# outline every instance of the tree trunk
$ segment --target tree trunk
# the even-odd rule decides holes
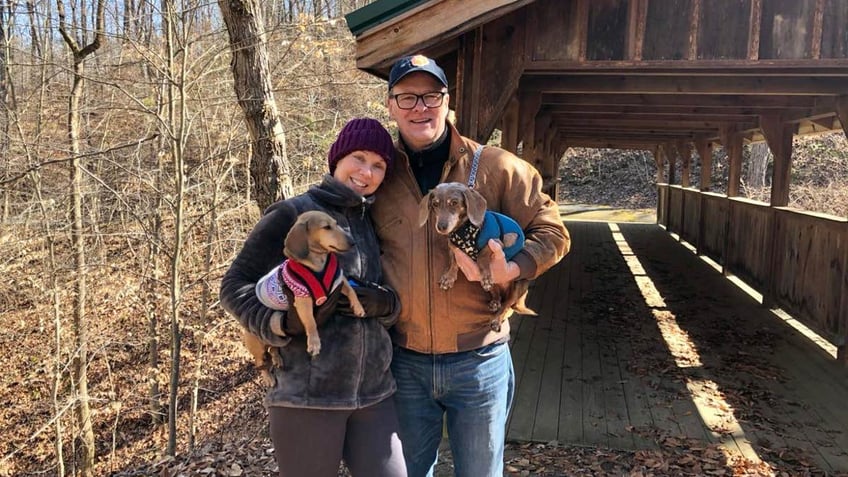
[[[752,144],[748,169],[745,180],[747,185],[754,188],[760,188],[765,186],[765,181],[768,161],[771,156],[770,151],[766,142]]]
[[[167,67],[165,72],[168,76],[166,92],[168,136],[170,140],[169,147],[174,172],[175,196],[173,205],[175,217],[174,222],[174,242],[170,266],[170,284],[171,364],[169,390],[168,423],[168,441],[166,453],[171,456],[176,455],[177,426],[181,346],[181,316],[182,284],[181,278],[184,235],[185,168],[183,150],[186,132],[185,123],[186,119],[185,96],[186,70],[185,57],[179,64],[176,58],[178,49],[185,54],[185,49],[180,49],[175,38],[177,23],[179,19],[173,0],[164,0],[166,37],[165,42]]]
[[[71,217],[71,237],[74,260],[73,326],[75,351],[71,367],[73,384],[76,392],[75,415],[80,431],[80,473],[85,477],[93,475],[95,456],[95,445],[88,391],[87,372],[88,325],[86,319],[86,269],[82,198],[82,169],[80,155],[80,126],[81,122],[80,103],[85,83],[84,60],[101,46],[104,34],[104,0],[97,0],[97,23],[94,41],[81,49],[71,33],[67,31],[63,0],[57,0],[60,33],[73,54],[73,81],[69,99],[68,120],[68,131],[71,155],[71,188],[72,194]]]
[[[284,129],[280,120],[272,89],[266,44],[264,18],[259,0],[217,0],[229,34],[232,59],[231,64],[236,95],[245,116],[245,120],[253,143],[250,172],[253,180],[254,196],[261,210],[277,200],[292,196],[292,179],[286,153]]]

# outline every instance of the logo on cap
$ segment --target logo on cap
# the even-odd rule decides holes
[[[429,58],[426,57],[422,55],[414,55],[410,60],[410,64],[416,67],[422,67],[428,64],[429,64]]]

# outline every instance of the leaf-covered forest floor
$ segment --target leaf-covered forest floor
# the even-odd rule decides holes
[[[240,343],[236,322],[214,306],[207,321],[183,327],[177,456],[164,457],[168,427],[153,420],[146,393],[151,379],[167,384],[167,365],[162,365],[153,377],[148,367],[147,319],[139,314],[139,304],[124,291],[135,275],[120,259],[126,246],[117,239],[102,257],[92,257],[92,262],[102,264],[90,279],[90,316],[89,381],[98,459],[97,475],[134,476],[274,476],[275,465],[262,400],[263,386]],[[0,407],[0,475],[18,476],[57,475],[54,416],[62,416],[61,423],[70,422],[68,400],[53,404],[52,394],[67,395],[67,381],[54,390],[52,377],[55,364],[51,351],[54,345],[51,303],[44,300],[48,278],[30,273],[49,256],[43,236],[24,224],[0,231],[0,310],[0,340],[6,352],[1,355],[0,400],[7,405]],[[742,461],[728,466],[716,447],[669,436],[653,436],[660,445],[658,450],[632,452],[601,448],[568,446],[557,443],[507,443],[505,476],[667,475],[824,475],[809,462],[788,456],[786,469],[773,469]],[[649,155],[635,152],[576,151],[563,164],[559,199],[565,210],[576,211],[574,204],[587,204],[596,211],[611,210],[649,222],[656,199],[653,162]],[[824,138],[827,148],[803,139],[793,171],[793,201],[812,210],[844,216],[848,213],[848,154],[844,137]],[[197,314],[201,287],[187,288],[184,315]],[[437,475],[451,475],[448,450],[440,458]],[[76,450],[72,439],[66,439],[62,449],[67,463]],[[192,389],[197,389],[197,409],[194,422],[189,422]],[[743,186],[752,198],[767,197],[760,189]],[[725,166],[719,156],[713,176],[720,178]],[[55,292],[65,297],[71,290],[61,288]],[[722,180],[715,180],[716,191],[722,191]],[[163,356],[167,356],[167,343],[162,342]],[[697,166],[691,180],[697,184]],[[77,430],[62,429],[67,436]],[[213,294],[218,284],[212,280]]]

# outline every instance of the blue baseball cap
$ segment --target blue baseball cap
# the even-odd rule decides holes
[[[429,73],[439,81],[443,86],[448,87],[448,82],[443,69],[436,64],[434,60],[422,55],[415,55],[402,58],[395,63],[392,68],[389,75],[388,86],[390,90],[393,86],[408,74],[419,71]]]

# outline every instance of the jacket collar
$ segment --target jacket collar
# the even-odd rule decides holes
[[[374,200],[374,196],[364,197],[351,189],[336,179],[331,174],[325,174],[321,183],[311,187],[307,192],[316,202],[326,207],[342,208],[349,209],[351,208],[370,207]]]

